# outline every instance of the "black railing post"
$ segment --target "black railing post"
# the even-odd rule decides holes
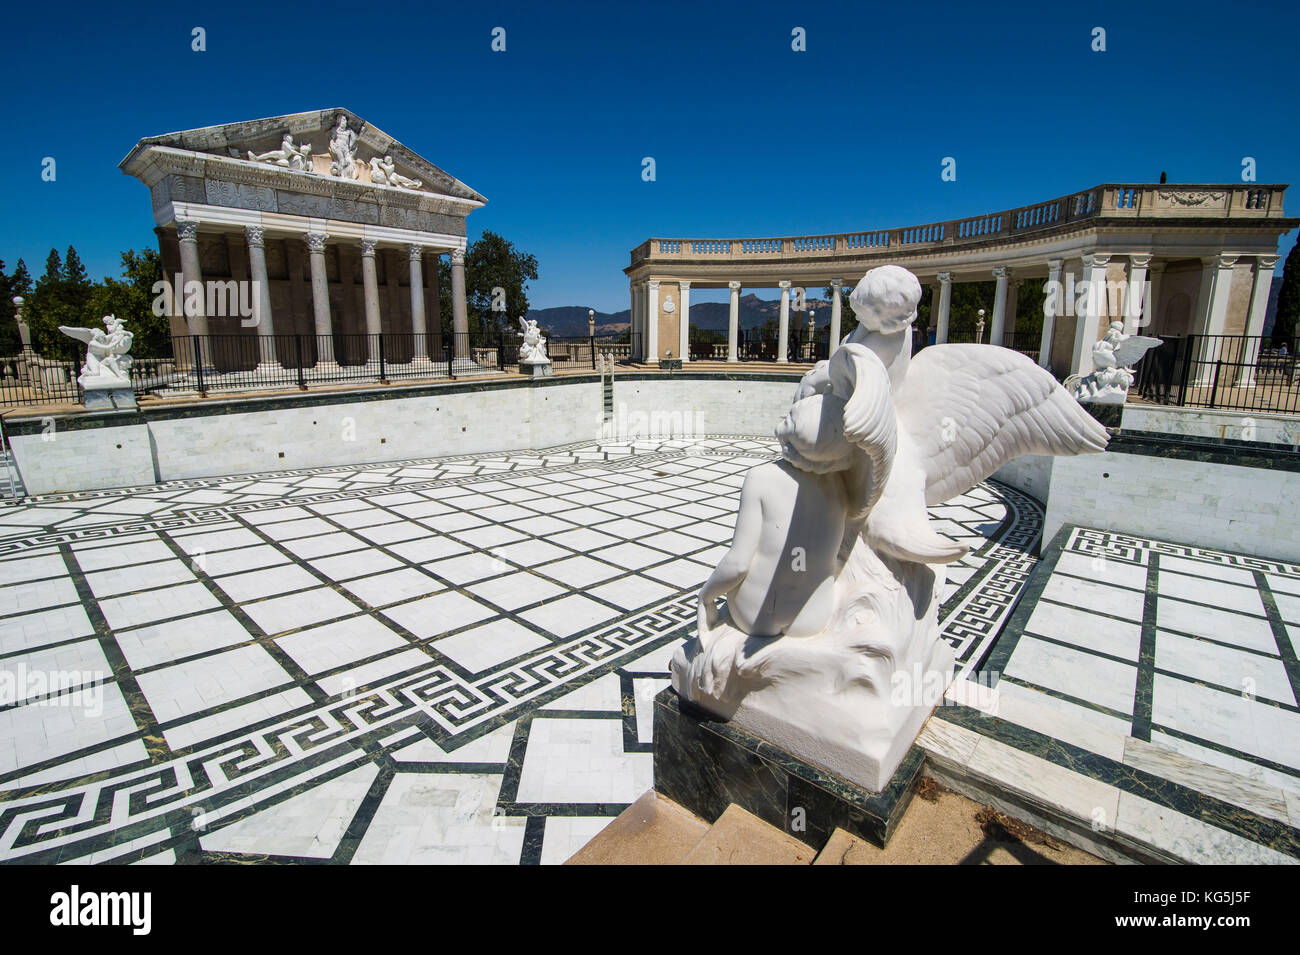
[[[1183,340],[1186,346],[1181,379],[1178,406],[1185,406],[1195,343],[1195,335],[1189,334]]]
[[[589,335],[589,342],[591,362],[591,367],[594,371],[597,367],[596,362],[596,347],[594,335]]]
[[[203,375],[203,359],[201,337],[196,335],[192,337],[192,351],[194,359],[197,378],[197,390],[201,396],[205,395],[205,385]]]
[[[297,361],[297,384],[300,390],[306,391],[307,389],[304,374],[304,365],[303,338],[302,333],[295,333],[295,345]]]
[[[1212,410],[1215,406],[1220,379],[1220,375],[1223,362],[1220,360],[1216,360],[1210,400],[1208,407]]]
[[[388,384],[386,377],[386,372],[384,342],[384,337],[381,331],[377,337],[378,340],[377,345],[379,364],[379,380],[381,384]]]
[[[451,379],[455,379],[454,368],[454,354],[455,348],[454,343],[444,343],[444,353],[448,368],[448,374]],[[457,334],[453,331],[453,340]]]

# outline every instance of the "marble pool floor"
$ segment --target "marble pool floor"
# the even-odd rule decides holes
[[[694,628],[694,595],[729,543],[743,474],[776,453],[771,439],[701,436],[244,475],[28,499],[0,510],[0,862],[559,863],[652,786],[651,700],[667,684],[670,653]],[[945,771],[970,774],[1141,843],[1177,813],[1181,854],[1294,858],[1297,794],[1295,650],[1277,637],[1295,631],[1298,569],[1073,528],[1050,546],[1037,573],[1042,505],[1016,490],[991,481],[930,512],[943,530],[972,544],[971,554],[948,569],[940,626],[957,655],[960,679],[921,740]]]

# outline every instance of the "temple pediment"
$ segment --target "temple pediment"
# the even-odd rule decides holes
[[[334,108],[205,127],[143,138],[121,164],[123,171],[147,180],[148,167],[155,167],[158,175],[194,173],[197,162],[207,178],[293,189],[309,193],[339,192],[330,186],[345,183],[382,193],[403,190],[460,200],[473,207],[486,202],[483,196],[348,109]]]

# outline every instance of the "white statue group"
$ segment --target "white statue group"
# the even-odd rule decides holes
[[[937,615],[945,566],[968,550],[932,527],[926,508],[966,492],[1012,458],[1025,454],[1073,455],[1104,450],[1109,434],[1046,371],[1018,352],[990,345],[948,344],[929,346],[912,358],[911,329],[922,290],[915,276],[901,267],[886,266],[867,272],[850,297],[859,324],[832,357],[803,376],[789,412],[776,429],[782,459],[751,469],[743,485],[733,543],[700,592],[698,636],[678,649],[672,663],[673,684],[681,698],[874,791],[883,789],[937,701],[915,686],[900,686],[899,674],[937,676],[946,688],[954,665],[951,649],[939,635]]]
[[[84,390],[130,388],[129,371],[132,359],[129,353],[133,340],[133,333],[127,330],[121,321],[113,315],[103,316],[104,329],[60,326],[61,333],[87,344],[87,355],[78,379]]]
[[[1072,376],[1066,379],[1065,386],[1078,400],[1102,404],[1124,404],[1135,377],[1132,367],[1149,349],[1163,344],[1159,338],[1126,334],[1122,322],[1116,321],[1110,324],[1106,333],[1092,348],[1092,358],[1094,371],[1084,377]]]
[[[359,179],[362,166],[357,159],[358,134],[350,128],[346,116],[340,115],[331,136],[329,146],[331,175],[346,179]],[[266,163],[296,171],[314,173],[311,144],[294,144],[292,133],[285,133],[280,147],[261,154],[248,151],[247,156],[250,161]],[[423,181],[406,177],[397,173],[392,155],[374,156],[369,161],[370,178],[373,184],[413,189],[420,189]]]

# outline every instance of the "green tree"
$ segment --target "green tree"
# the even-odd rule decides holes
[[[466,300],[470,335],[487,334],[495,335],[502,328],[515,326],[520,316],[526,315],[529,308],[527,293],[528,282],[538,279],[538,265],[536,257],[521,250],[497,233],[485,231],[479,239],[467,247],[465,258]],[[452,328],[451,273],[449,262],[439,261],[440,318],[444,336],[449,336]],[[504,289],[504,311],[493,312],[494,288]]]
[[[1290,350],[1295,351],[1295,338],[1300,320],[1300,253],[1300,242],[1297,242],[1288,255],[1284,267],[1282,282],[1277,303],[1275,320],[1272,331],[1272,339],[1275,346],[1286,343]]]
[[[90,297],[89,310],[93,322],[106,315],[112,314],[125,322],[127,329],[133,333],[132,356],[143,358],[167,357],[171,355],[169,319],[164,315],[155,315],[153,309],[154,295],[153,286],[162,279],[161,257],[157,250],[147,248],[141,251],[129,249],[121,253],[121,279],[105,277],[102,282],[94,286]]]

